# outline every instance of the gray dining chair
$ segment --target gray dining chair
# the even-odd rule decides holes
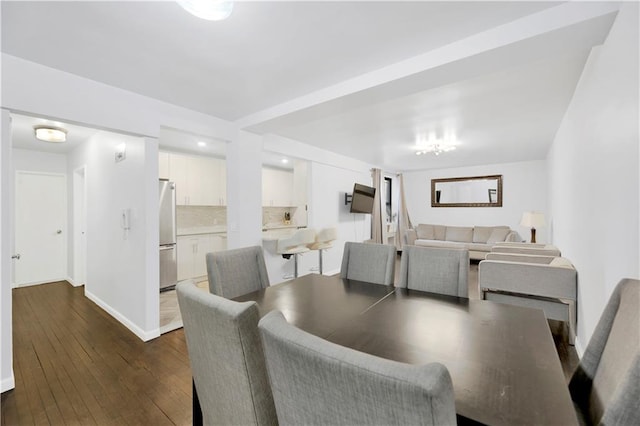
[[[207,273],[210,293],[230,299],[270,286],[264,258],[263,248],[259,246],[249,247],[216,252],[206,254]]]
[[[468,298],[468,284],[469,254],[467,249],[461,249],[436,248],[413,246],[404,246],[401,258],[399,282],[397,287]]]
[[[623,279],[618,283],[605,308],[577,368],[573,374],[569,384],[569,388],[577,410],[578,415],[585,424],[610,425],[640,425],[640,279]]]
[[[199,289],[191,279],[177,284],[176,289],[184,326],[188,352],[194,381],[203,415],[204,424],[230,424],[275,425],[277,420],[273,398],[267,375],[262,344],[257,326],[259,318],[258,308],[255,302],[234,302]]]
[[[401,425],[413,424],[432,425],[456,424],[455,401],[450,374],[444,365],[437,363],[422,365],[411,365],[388,360],[353,350],[327,341],[303,331],[288,323],[280,311],[272,311],[261,319],[258,326],[262,335],[268,372],[272,387],[279,425],[356,425],[360,424]]]
[[[372,283],[386,285],[393,285],[395,276],[395,268],[396,248],[391,245],[367,243],[345,242],[340,275],[343,278]]]

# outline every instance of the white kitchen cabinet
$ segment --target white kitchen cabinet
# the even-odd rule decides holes
[[[201,234],[199,235],[177,236],[177,259],[178,281],[193,278],[203,277],[207,275],[206,262],[206,254],[212,252],[221,251],[226,249],[226,234]]]
[[[159,179],[169,179],[169,153],[165,152],[159,152]]]
[[[169,178],[176,183],[176,205],[211,206],[226,206],[226,173],[225,160],[209,157],[193,156],[169,153]]]
[[[263,167],[262,172],[262,205],[266,207],[284,207],[293,205],[293,172],[274,168]]]

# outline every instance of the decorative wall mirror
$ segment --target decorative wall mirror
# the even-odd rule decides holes
[[[502,175],[491,175],[489,176],[463,177],[435,179],[431,179],[431,207],[502,207]]]

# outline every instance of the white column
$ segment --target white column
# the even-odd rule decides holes
[[[1,373],[0,391],[3,392],[15,388],[15,382],[13,368],[12,325],[11,260],[13,244],[12,217],[13,204],[12,199],[12,190],[13,186],[11,156],[11,117],[7,110],[1,109],[0,161],[0,298],[1,302],[0,313],[1,330],[0,335],[0,369]]]
[[[231,249],[262,244],[261,234],[262,230],[262,156],[263,144],[262,137],[245,131],[239,130],[234,140],[227,145],[226,167],[227,173],[227,248]]]

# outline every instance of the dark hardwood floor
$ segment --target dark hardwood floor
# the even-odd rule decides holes
[[[65,281],[13,290],[14,369],[16,388],[1,395],[1,417],[3,425],[58,424],[85,425],[136,425],[191,424],[191,374],[183,329],[177,330],[145,343],[83,295],[83,287],[74,288]],[[561,322],[549,321],[567,379],[578,361],[575,349],[567,344],[567,327]]]
[[[16,388],[2,394],[2,425],[22,425],[67,424],[76,425],[173,424],[186,425],[191,423],[191,374],[183,331],[178,329],[146,344],[84,296],[83,288],[74,288],[65,282],[13,289],[14,369]]]

